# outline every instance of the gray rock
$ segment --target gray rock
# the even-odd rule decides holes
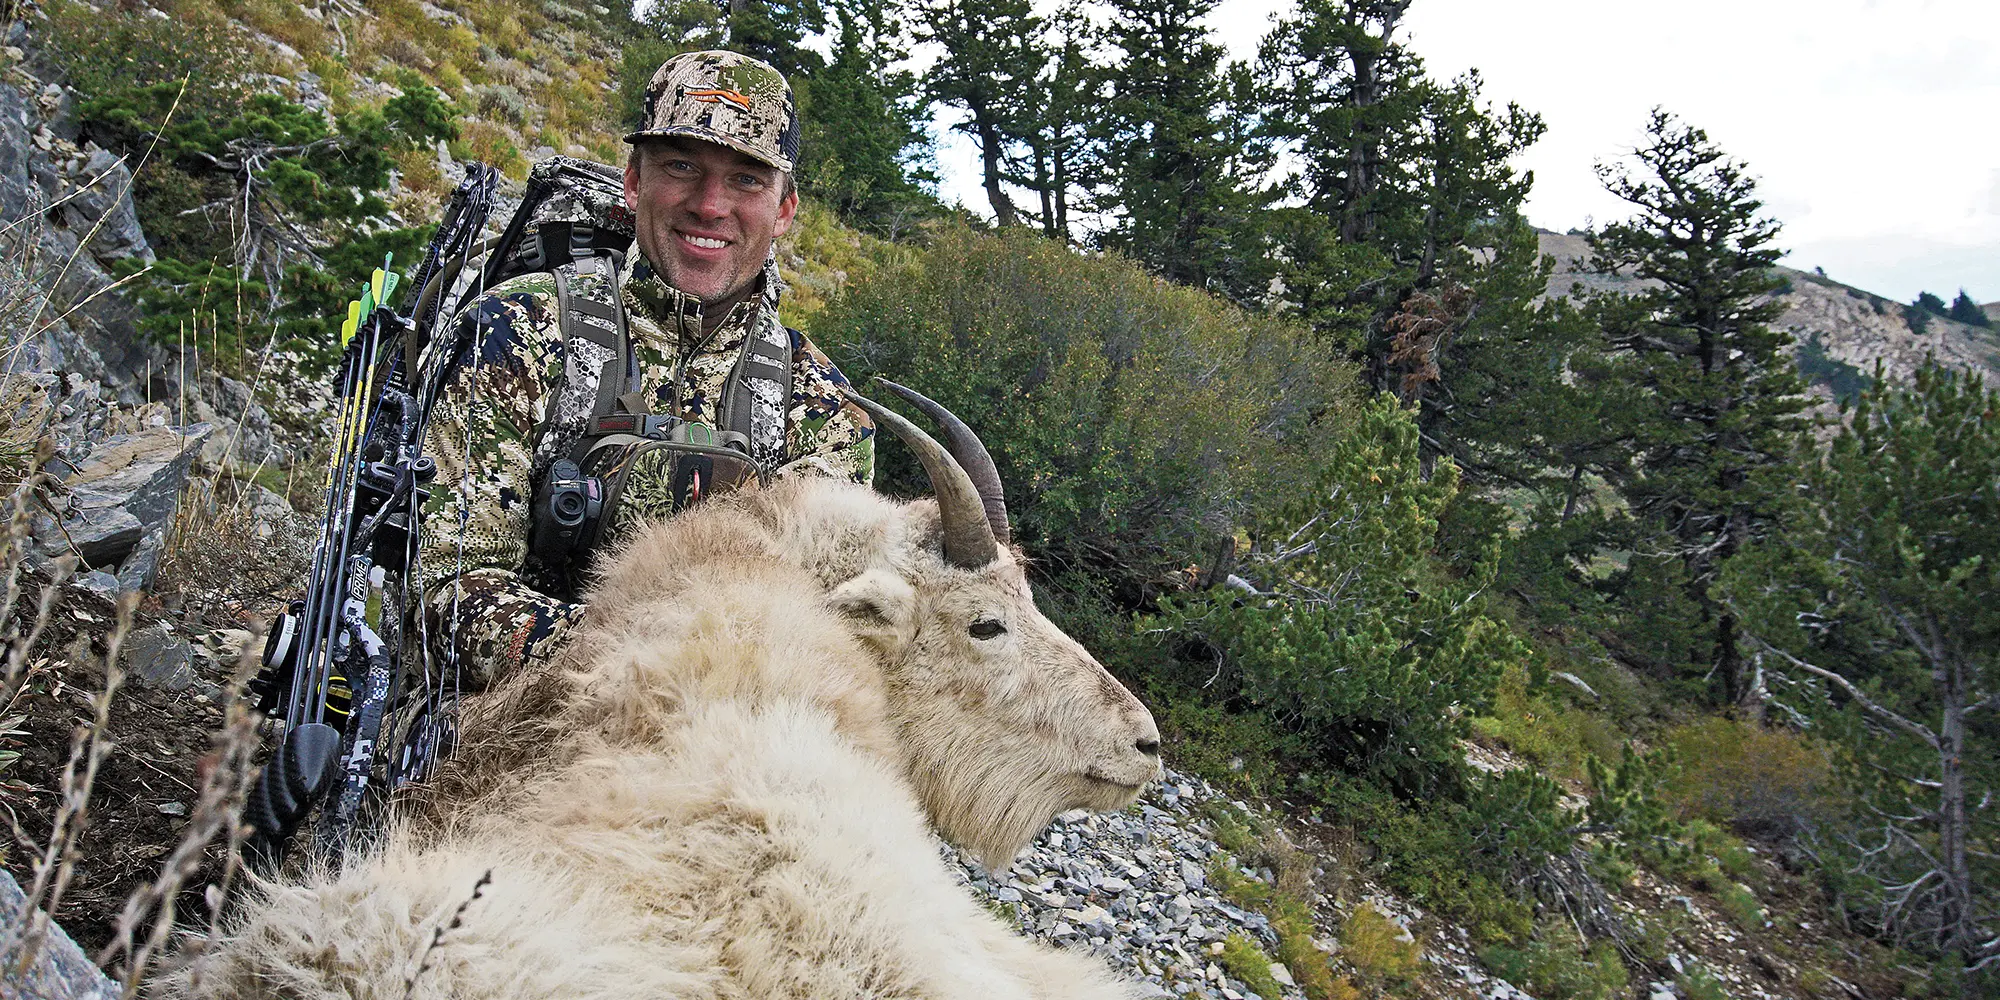
[[[91,237],[90,250],[101,262],[108,263],[134,257],[151,264],[155,256],[141,227],[131,198],[132,174],[121,157],[90,144],[85,147],[87,158],[80,171],[66,179],[76,190],[61,207],[62,216],[70,230],[87,233],[95,229],[95,235]]]
[[[184,429],[152,428],[107,439],[92,450],[62,482],[67,507],[62,524],[45,515],[37,518],[34,534],[39,549],[52,554],[74,549],[92,569],[124,562],[150,533],[164,529],[173,515],[192,460],[213,429],[208,425],[198,424]]]
[[[160,562],[166,552],[167,526],[163,524],[148,531],[120,565],[116,578],[122,590],[143,592],[151,587],[157,576]]]
[[[172,691],[185,690],[194,684],[197,678],[193,668],[194,652],[191,645],[176,634],[168,623],[160,622],[133,632],[125,641],[121,657],[136,684]]]
[[[25,937],[32,924],[40,923],[42,916],[38,910],[31,921],[28,917],[26,895],[10,873],[0,869],[0,970],[0,1000],[111,1000],[123,992],[89,961],[67,933],[50,919],[32,956],[24,956]],[[24,957],[28,958],[24,972],[15,974]]]
[[[85,564],[93,567],[116,566],[134,551],[146,534],[146,525],[130,512],[118,506],[106,506],[86,513],[79,512],[79,516],[60,525],[46,515],[36,515],[35,533],[43,551],[59,554],[64,548],[72,549]]]
[[[117,597],[123,589],[118,577],[100,570],[92,570],[80,574],[71,580],[71,585],[109,600]]]
[[[1179,867],[1181,878],[1190,889],[1202,889],[1205,885],[1205,873],[1200,865],[1188,860],[1181,860]]]
[[[199,415],[216,423],[220,429],[205,445],[202,457],[205,464],[219,468],[253,468],[259,465],[282,467],[290,460],[277,445],[271,417],[246,384],[225,376],[216,379],[213,385],[206,387],[205,403],[214,416]]]

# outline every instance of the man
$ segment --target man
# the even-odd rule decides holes
[[[646,91],[647,127],[626,136],[625,202],[635,217],[636,245],[619,289],[642,382],[633,411],[667,416],[708,433],[719,427],[734,397],[769,416],[741,444],[746,466],[766,475],[817,474],[872,480],[872,424],[839,390],[847,381],[813,344],[780,324],[776,310],[783,286],[773,259],[774,241],[791,229],[798,203],[793,174],[800,135],[794,100],[784,76],[765,63],[735,53],[710,51],[678,55],[660,66]],[[427,619],[433,643],[455,645],[463,688],[474,691],[554,654],[573,630],[585,607],[575,602],[577,574],[529,552],[538,481],[557,458],[546,429],[594,402],[552,394],[566,350],[555,313],[553,276],[540,272],[502,283],[468,306],[458,320],[466,349],[450,368],[423,448],[440,466],[427,511]],[[677,474],[673,459],[648,464],[645,454],[618,462],[622,497],[612,523],[613,537],[643,518],[671,513],[669,478]],[[774,379],[765,398],[730,384],[730,374],[757,348],[791,356],[789,399]]]

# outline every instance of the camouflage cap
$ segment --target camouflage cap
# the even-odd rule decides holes
[[[800,128],[793,92],[781,72],[754,58],[728,51],[703,51],[679,54],[662,64],[651,79],[645,95],[645,128],[626,135],[625,141],[632,144],[648,138],[685,137],[708,141],[732,148],[789,173],[798,155]]]

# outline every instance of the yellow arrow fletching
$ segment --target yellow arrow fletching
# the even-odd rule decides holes
[[[342,327],[341,345],[344,347],[354,336],[359,324],[361,316],[361,302],[354,301],[349,304],[347,317]]]
[[[377,268],[372,273],[369,284],[373,302],[378,305],[386,300],[385,291],[385,273],[383,269]]]

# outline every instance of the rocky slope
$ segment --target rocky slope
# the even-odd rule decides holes
[[[1902,304],[1814,273],[1783,267],[1777,269],[1787,284],[1777,295],[1786,308],[1774,325],[1793,333],[1802,371],[1821,395],[1845,394],[1857,379],[1870,377],[1878,361],[1891,379],[1907,379],[1928,355],[1935,355],[1941,362],[1983,372],[1991,385],[2000,380],[2000,330],[1972,326],[1927,313],[1913,327],[1911,311]],[[1548,294],[1566,297],[1577,284],[1590,291],[1620,291],[1644,287],[1637,279],[1588,273],[1585,266],[1589,251],[1584,237],[1538,230],[1541,253],[1556,259],[1556,269],[1548,284]],[[1986,306],[1989,316],[2000,312],[1993,306]]]

